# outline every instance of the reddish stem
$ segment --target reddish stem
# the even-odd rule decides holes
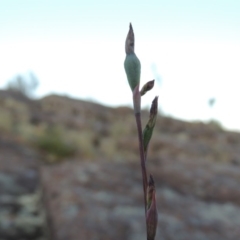
[[[142,128],[141,121],[141,114],[139,113],[135,113],[135,115],[137,126],[139,142],[140,158],[141,162],[142,178],[143,182],[144,200],[145,211],[145,215],[146,217],[147,208],[146,198],[147,180],[147,175],[145,161],[145,156],[143,142]]]

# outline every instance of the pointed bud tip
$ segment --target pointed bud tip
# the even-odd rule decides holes
[[[154,180],[152,175],[150,173],[149,180],[149,184],[148,182],[149,186],[154,186]]]
[[[133,29],[131,22],[130,21],[129,29],[129,33],[134,34]]]
[[[152,104],[156,104],[158,100],[158,97],[160,96],[155,96],[155,97],[152,102]]]
[[[153,99],[150,111],[150,116],[153,115],[153,116],[157,114],[158,108],[158,96],[157,96]]]
[[[135,42],[134,37],[134,32],[132,26],[132,25],[130,22],[129,29],[125,43],[125,50],[126,54],[130,54],[134,53],[134,46]]]

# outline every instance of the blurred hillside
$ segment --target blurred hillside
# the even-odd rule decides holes
[[[39,100],[31,100],[24,95],[17,91],[2,91],[0,93],[0,109],[1,113],[0,126],[1,134],[6,134],[18,139],[26,144],[30,145],[43,153],[43,161],[50,162],[58,161],[65,158],[74,157],[86,160],[92,160],[102,158],[107,160],[114,161],[126,159],[128,161],[138,159],[138,143],[136,140],[136,132],[135,119],[133,115],[132,109],[126,107],[112,108],[107,107],[94,103],[81,100],[72,99],[68,97],[53,95],[48,96]],[[224,132],[217,123],[213,122],[206,125],[200,122],[191,123],[173,119],[168,117],[159,116],[157,122],[151,145],[149,151],[149,158],[154,159],[173,154],[184,157],[186,155],[189,157],[200,156],[206,160],[220,162],[238,162],[238,154],[239,134],[231,132]],[[142,111],[143,124],[147,122],[148,116],[148,111]]]
[[[95,103],[78,100],[63,96],[52,95],[38,100],[33,100],[16,91],[1,91],[0,97],[0,239],[8,240],[17,239],[70,239],[115,239],[138,240],[145,239],[140,167],[138,156],[138,146],[135,122],[132,109],[126,107],[110,108]],[[184,240],[224,239],[233,240],[240,238],[240,137],[239,133],[224,131],[217,123],[204,124],[200,122],[190,123],[159,115],[149,150],[148,167],[156,180],[159,214],[159,228],[157,239]],[[143,123],[147,123],[148,111],[143,110]]]

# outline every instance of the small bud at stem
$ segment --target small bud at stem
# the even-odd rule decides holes
[[[158,219],[158,215],[156,205],[156,194],[155,190],[154,181],[152,175],[150,175],[148,184],[147,195],[147,221],[146,219],[147,225],[147,240],[154,240],[155,238],[157,227]]]
[[[158,97],[155,97],[153,101],[151,106],[149,119],[147,124],[145,128],[144,127],[143,136],[144,148],[145,154],[146,156],[147,149],[152,136],[153,130],[154,129],[157,117],[158,107]]]
[[[144,85],[142,88],[140,92],[142,97],[144,95],[148,92],[146,91],[150,91],[154,86],[154,80],[152,80],[150,81],[145,84]]]

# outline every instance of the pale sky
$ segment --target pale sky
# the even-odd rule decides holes
[[[141,84],[155,78],[157,82],[154,89],[143,98],[143,106],[149,105],[155,95],[159,95],[159,106],[165,114],[178,118],[188,120],[208,120],[212,118],[221,122],[226,128],[240,130],[240,114],[238,113],[240,98],[239,90],[240,86],[240,1],[234,0],[180,0],[132,1],[96,1],[67,0],[63,1],[47,0],[0,0],[0,87],[4,87],[7,81],[17,74],[25,74],[30,70],[38,77],[40,84],[36,94],[41,96],[53,93],[63,94],[77,98],[97,101],[110,106],[131,105],[132,99],[123,66],[125,56],[124,45],[130,21],[134,28],[136,44],[135,51],[141,62],[142,67]],[[214,106],[211,110],[207,101],[213,97],[217,100]]]

